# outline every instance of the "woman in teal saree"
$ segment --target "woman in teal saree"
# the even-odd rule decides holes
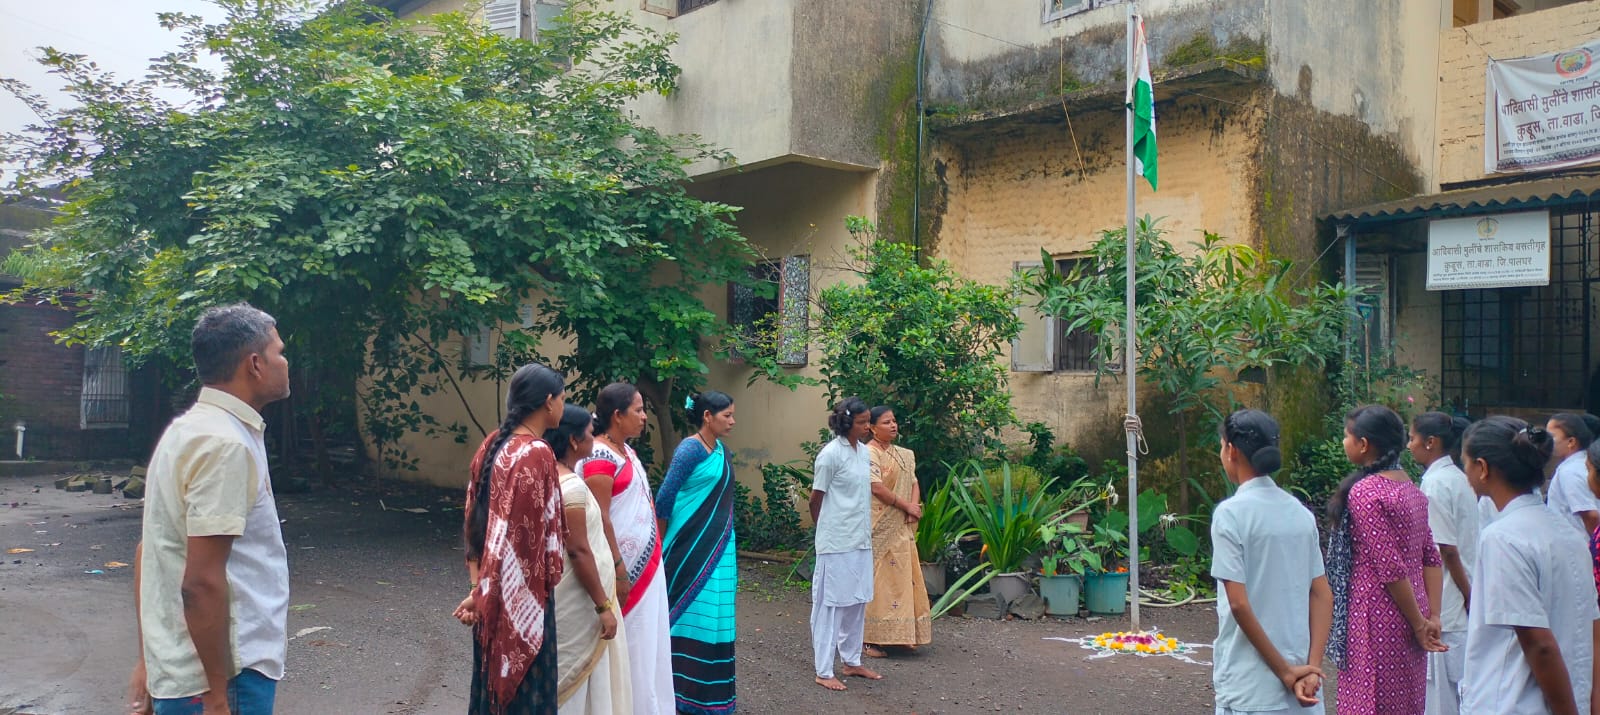
[[[686,406],[698,431],[678,445],[656,497],[656,509],[663,538],[663,565],[668,593],[673,678],[677,711],[699,715],[723,715],[735,711],[734,643],[737,582],[735,537],[733,527],[734,481],[730,458],[720,440],[735,426],[733,399],[720,391],[709,391],[690,399]]]

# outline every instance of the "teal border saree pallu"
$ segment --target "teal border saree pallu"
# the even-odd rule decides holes
[[[663,564],[668,592],[673,678],[678,711],[709,715],[723,715],[735,711],[734,643],[736,635],[737,568],[733,515],[735,492],[732,464],[720,440],[709,454],[700,440],[692,436],[679,444],[657,496],[657,513],[669,522],[663,542]]]

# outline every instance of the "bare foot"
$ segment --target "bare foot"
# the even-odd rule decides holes
[[[841,669],[842,675],[861,677],[871,680],[881,680],[884,676],[872,670],[861,666],[846,665]]]
[[[833,691],[843,691],[847,689],[845,685],[837,677],[823,678],[819,676],[815,678],[815,682],[823,687]]]
[[[863,652],[866,656],[874,658],[883,658],[887,657],[887,653],[882,649],[874,645],[866,645]]]

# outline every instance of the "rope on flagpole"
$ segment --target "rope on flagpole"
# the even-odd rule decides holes
[[[1134,414],[1124,414],[1124,428],[1126,433],[1133,436],[1132,444],[1136,445],[1135,452],[1128,455],[1135,458],[1140,455],[1145,455],[1149,453],[1148,445],[1143,430],[1141,416]]]

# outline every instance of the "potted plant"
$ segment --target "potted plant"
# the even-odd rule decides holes
[[[1040,592],[1047,604],[1046,612],[1053,616],[1076,615],[1079,609],[1083,574],[1091,572],[1099,573],[1102,569],[1101,557],[1084,542],[1089,532],[1069,518],[1040,527],[1040,535],[1046,547],[1041,557],[1042,573],[1040,580]]]
[[[971,526],[954,493],[953,480],[946,480],[944,484],[934,488],[923,501],[923,514],[917,525],[915,540],[927,592],[932,597],[946,592],[946,565],[958,539],[971,532]]]
[[[991,480],[980,463],[970,462],[960,477],[951,475],[956,487],[955,494],[974,531],[982,539],[984,556],[995,574],[989,588],[997,598],[1002,615],[1010,602],[1027,593],[1030,585],[1029,576],[1023,569],[1023,561],[1044,546],[1039,529],[1057,513],[1068,496],[1063,492],[1053,492],[1047,480],[1029,493],[1015,488],[1009,464],[1000,464],[1000,480]]]
[[[1124,566],[1112,566],[1122,562],[1126,558],[1127,544],[1126,526],[1127,520],[1124,514],[1120,520],[1121,528],[1117,528],[1119,511],[1107,512],[1106,518],[1094,525],[1092,538],[1089,547],[1100,559],[1101,568],[1084,572],[1084,595],[1086,607],[1092,613],[1113,615],[1125,612],[1128,589],[1128,569]]]

